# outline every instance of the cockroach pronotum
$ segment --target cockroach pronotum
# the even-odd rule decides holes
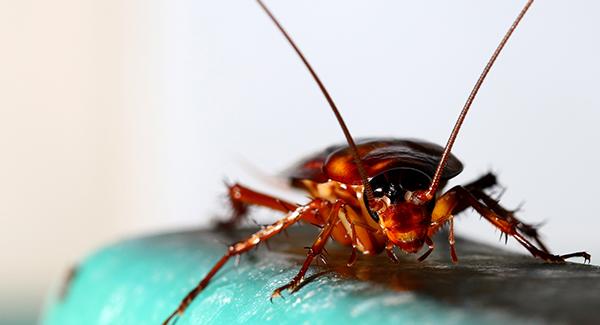
[[[453,187],[447,191],[441,191],[448,181],[463,170],[462,162],[450,153],[462,124],[477,93],[499,54],[533,2],[528,0],[502,39],[484,68],[459,115],[445,147],[421,140],[390,138],[353,139],[331,96],[301,51],[283,27],[261,0],[256,0],[300,58],[324,95],[344,134],[348,144],[331,146],[320,152],[304,159],[290,169],[287,175],[293,186],[307,192],[311,198],[308,203],[300,205],[254,191],[239,184],[229,186],[229,196],[234,212],[230,224],[235,224],[244,217],[249,205],[266,207],[285,213],[284,217],[258,231],[246,239],[230,245],[223,256],[204,277],[183,299],[178,307],[163,323],[168,324],[174,317],[181,315],[231,257],[241,255],[296,223],[303,222],[319,226],[321,230],[309,249],[305,260],[296,276],[272,293],[271,298],[279,297],[284,290],[297,291],[314,258],[320,256],[329,238],[352,248],[347,266],[352,266],[359,252],[366,255],[375,255],[384,251],[395,261],[394,247],[408,253],[418,253],[425,244],[429,248],[417,260],[424,261],[435,248],[431,237],[444,226],[448,224],[450,255],[455,264],[458,260],[455,250],[453,217],[468,208],[472,208],[506,236],[512,237],[535,257],[547,262],[562,263],[568,258],[581,257],[588,263],[591,257],[584,251],[561,255],[553,255],[541,241],[535,227],[523,222],[511,211],[487,194],[486,190],[496,185],[496,176],[489,173],[466,185]]]

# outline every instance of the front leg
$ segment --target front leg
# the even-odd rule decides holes
[[[292,293],[296,291],[299,287],[304,278],[304,276],[310,265],[313,259],[321,254],[328,239],[339,220],[340,209],[344,209],[344,203],[341,201],[337,201],[331,210],[327,222],[320,232],[313,244],[308,250],[307,256],[300,270],[294,278],[287,284],[278,288],[272,293],[271,298],[280,297],[283,290],[287,289]]]
[[[565,258],[578,257],[583,257],[587,263],[590,259],[590,255],[585,252],[579,252],[563,255],[554,255],[550,253],[544,248],[540,249],[530,242],[525,236],[527,235],[522,229],[523,223],[513,217],[509,218],[498,213],[498,209],[499,205],[494,206],[491,202],[487,202],[493,206],[486,205],[486,200],[462,186],[456,186],[437,199],[432,218],[433,222],[430,228],[430,233],[437,231],[441,225],[450,220],[457,209],[461,209],[465,206],[474,208],[479,214],[506,235],[514,238],[534,256],[549,262],[564,262]]]
[[[484,191],[497,185],[497,177],[492,173],[487,173],[473,182],[469,183],[463,187],[481,202],[491,209],[500,217],[506,219],[506,221],[516,226],[519,232],[535,242],[540,249],[549,254],[549,251],[541,240],[536,227],[534,225],[528,224],[518,219],[515,215],[516,211],[507,209],[500,205],[498,201],[490,196]],[[452,215],[456,215],[471,206],[469,204],[466,200],[457,204],[452,208],[451,213]],[[451,226],[450,231],[450,235],[453,235],[452,223],[450,218],[449,222]],[[451,242],[451,248],[454,246]],[[443,225],[442,222],[439,226]]]
[[[261,243],[278,234],[297,222],[302,220],[311,219],[315,216],[330,208],[330,202],[318,199],[314,199],[306,205],[298,207],[279,220],[272,224],[261,229],[246,239],[233,244],[229,246],[225,253],[221,258],[204,277],[182,300],[179,305],[167,319],[162,324],[167,325],[176,317],[182,314],[196,297],[202,292],[216,274],[228,261],[232,256],[238,256],[247,252]]]
[[[464,188],[470,192],[474,196],[501,217],[506,219],[516,226],[520,232],[536,242],[539,248],[549,254],[549,251],[539,237],[539,235],[535,226],[520,221],[515,215],[516,210],[509,210],[500,205],[497,199],[494,199],[487,194],[486,194],[484,190],[497,185],[496,176],[492,173],[488,173],[475,181],[464,186]],[[453,212],[454,215],[467,208],[468,204],[463,204],[463,206],[455,208]]]

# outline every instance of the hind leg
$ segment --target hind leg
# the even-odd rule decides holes
[[[507,236],[513,237],[535,257],[542,259],[549,262],[564,262],[565,259],[575,257],[582,257],[586,261],[590,261],[590,255],[585,252],[579,252],[562,255],[555,255],[548,252],[542,244],[538,248],[525,237],[531,237],[531,233],[527,234],[530,226],[523,223],[511,215],[504,215],[500,213],[503,210],[497,202],[488,198],[481,196],[474,190],[470,190],[465,187],[460,186],[456,186],[440,197],[436,202],[432,218],[432,225],[430,228],[430,233],[435,233],[445,223],[453,218],[453,213],[464,210],[464,207],[472,207],[483,217]],[[538,241],[536,232],[535,235],[534,240]]]
[[[232,185],[227,185],[228,189],[228,197],[232,209],[232,213],[228,220],[222,221],[217,224],[219,228],[231,229],[240,224],[244,219],[247,214],[249,206],[260,206],[269,208],[286,213],[292,211],[298,207],[297,205],[275,197],[252,190],[237,183]]]
[[[499,217],[514,225],[524,235],[535,242],[544,252],[549,253],[549,251],[540,238],[535,226],[526,223],[517,218],[515,214],[516,210],[509,210],[504,207],[495,199],[486,194],[484,190],[497,185],[496,177],[492,173],[488,173],[475,181],[464,186],[470,193],[489,208],[493,210]],[[452,212],[454,216],[470,206],[467,202],[463,202],[457,205]]]
[[[292,293],[297,290],[304,279],[304,276],[313,260],[313,259],[321,254],[335,226],[339,220],[339,216],[340,210],[344,208],[344,203],[341,201],[337,201],[332,208],[327,221],[312,245],[309,249],[305,260],[300,270],[294,278],[287,284],[278,288],[272,293],[271,298],[280,297],[282,291],[287,289]]]

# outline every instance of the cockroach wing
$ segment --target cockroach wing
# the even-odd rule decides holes
[[[327,182],[329,178],[323,169],[325,162],[329,156],[334,152],[348,148],[347,144],[343,145],[333,145],[323,150],[308,156],[290,167],[283,172],[283,176],[289,178],[294,185],[297,181],[306,180],[310,180],[319,183]]]
[[[411,139],[375,138],[357,140],[357,147],[366,171],[369,178],[387,170],[399,167],[407,167],[417,169],[432,177],[441,158],[444,148],[438,145],[424,141]],[[348,145],[335,145],[327,148],[302,160],[287,171],[286,175],[294,182],[306,179],[321,183],[331,179],[348,185],[361,185],[361,180]],[[463,165],[455,156],[451,154],[442,175],[442,180],[447,180],[456,176],[463,170]]]

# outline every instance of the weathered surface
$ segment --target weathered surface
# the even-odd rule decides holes
[[[334,245],[329,245],[329,265],[325,267],[312,267],[312,274],[321,273],[294,294],[269,302],[271,292],[294,276],[305,256],[304,248],[314,239],[314,229],[294,227],[286,238],[283,234],[270,242],[271,252],[264,246],[243,257],[237,267],[230,261],[176,324],[272,322],[323,324],[335,322],[370,323],[433,323],[437,324],[520,323],[596,323],[600,317],[600,267],[577,264],[553,265],[543,263],[527,256],[509,253],[487,246],[463,240],[456,242],[460,263],[454,266],[450,261],[445,237],[436,238],[436,250],[424,263],[417,263],[414,256],[404,256],[399,264],[392,264],[386,256],[360,257],[354,267],[348,270],[345,265],[350,250]],[[160,324],[179,303],[181,298],[197,283],[224,252],[226,244],[241,238],[250,231],[244,230],[234,235],[207,231],[197,231],[155,236],[125,241],[104,249],[87,259],[80,267],[63,300],[58,299],[58,292],[50,297],[42,324]]]

